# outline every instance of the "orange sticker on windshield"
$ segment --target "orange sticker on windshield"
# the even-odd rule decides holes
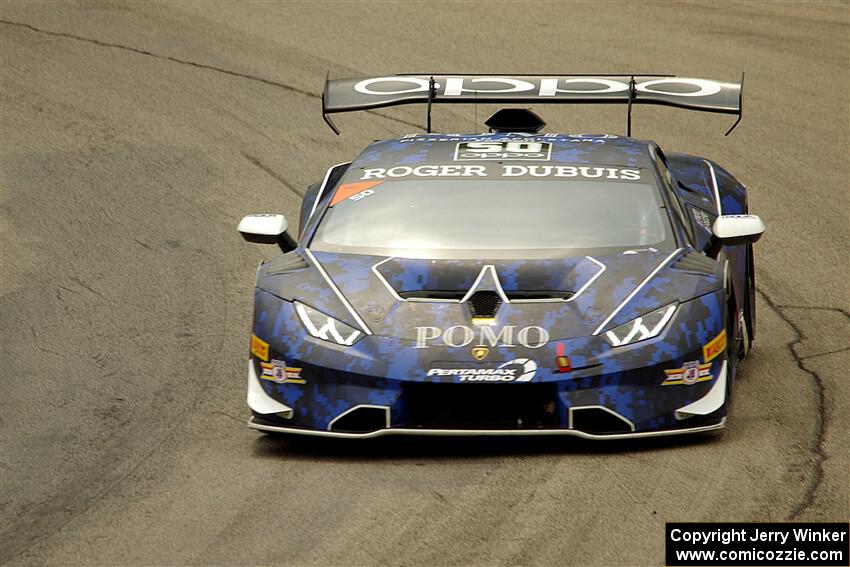
[[[331,207],[346,199],[351,199],[356,201],[373,193],[372,188],[384,182],[382,181],[368,181],[364,182],[349,183],[339,186],[330,203]]]

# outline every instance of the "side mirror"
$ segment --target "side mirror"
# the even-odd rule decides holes
[[[756,215],[724,215],[716,218],[712,227],[712,234],[709,256],[716,257],[722,246],[749,244],[759,240],[766,228],[760,217]]]
[[[243,217],[238,226],[238,230],[243,238],[249,242],[261,244],[278,244],[286,252],[293,250],[297,244],[287,233],[288,222],[284,215],[278,214],[251,214]]]

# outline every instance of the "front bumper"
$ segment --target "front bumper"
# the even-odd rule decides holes
[[[302,405],[300,412],[272,396],[286,384],[274,384],[258,378],[253,361],[249,360],[248,404],[254,414],[248,422],[249,427],[263,431],[341,438],[370,438],[389,435],[468,436],[492,435],[503,436],[566,435],[595,440],[611,440],[697,433],[722,429],[726,420],[727,364],[724,360],[719,366],[720,370],[710,384],[706,383],[703,395],[688,403],[669,408],[649,423],[657,426],[648,428],[645,422],[640,430],[633,421],[618,411],[605,405],[580,402],[581,397],[563,386],[568,383],[491,385],[489,392],[498,391],[507,395],[514,407],[492,407],[490,413],[471,407],[468,414],[454,420],[445,410],[455,402],[446,398],[435,400],[440,406],[435,414],[425,417],[414,410],[416,400],[404,399],[412,395],[403,382],[396,388],[388,388],[383,382],[378,391],[355,387],[357,403],[345,402],[333,409],[325,405],[319,414],[329,416],[320,424],[315,421],[316,398],[310,395],[314,408],[295,402],[292,406]],[[495,401],[482,394],[481,385],[431,384],[442,388],[441,396],[462,393],[468,396],[461,403],[478,398],[486,411]],[[539,406],[549,398],[528,397],[524,392],[535,386],[538,392],[552,392],[555,396],[550,404]],[[379,393],[384,396],[385,400],[369,395]],[[529,412],[536,405],[541,411]],[[417,388],[430,387],[420,383]],[[336,393],[346,392],[344,387]]]
[[[721,349],[710,350],[723,328],[722,291],[682,303],[665,330],[658,337],[612,349],[599,335],[553,340],[538,348],[501,345],[491,347],[489,357],[475,363],[468,349],[443,346],[420,347],[409,340],[371,334],[348,348],[308,336],[289,303],[259,292],[253,332],[261,346],[249,362],[249,404],[254,415],[249,425],[261,430],[342,437],[372,437],[391,434],[458,435],[565,435],[608,439],[689,433],[722,428],[725,422],[729,365]],[[536,368],[528,379],[501,382],[482,378],[474,383],[440,373],[455,367],[491,369],[533,360]],[[572,360],[572,370],[563,374],[552,362],[565,351]],[[556,324],[544,317],[540,324],[551,327]]]

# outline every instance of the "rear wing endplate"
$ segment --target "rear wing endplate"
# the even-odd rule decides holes
[[[374,77],[367,77],[326,80],[322,98],[324,120],[339,135],[339,131],[329,118],[330,114],[374,109],[406,104],[427,103],[429,133],[431,104],[456,103],[485,103],[628,104],[628,130],[631,135],[631,106],[635,104],[663,105],[700,111],[737,115],[737,119],[725,134],[727,135],[741,122],[743,74],[739,83],[664,75],[440,75],[415,74]]]

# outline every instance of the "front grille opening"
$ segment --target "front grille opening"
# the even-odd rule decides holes
[[[405,427],[431,429],[555,429],[561,427],[557,407],[557,388],[555,384],[533,383],[509,384],[482,384],[406,383],[403,387],[403,399],[406,417]]]
[[[471,296],[467,303],[468,303],[472,316],[476,318],[490,318],[494,317],[502,301],[498,294],[494,291],[478,291]]]
[[[583,432],[595,434],[606,434],[629,433],[632,431],[629,423],[622,418],[603,409],[599,408],[584,408],[572,410],[572,428]]]
[[[388,409],[384,408],[368,407],[361,407],[350,411],[333,422],[330,427],[331,431],[350,433],[366,433],[387,428],[387,415]]]

